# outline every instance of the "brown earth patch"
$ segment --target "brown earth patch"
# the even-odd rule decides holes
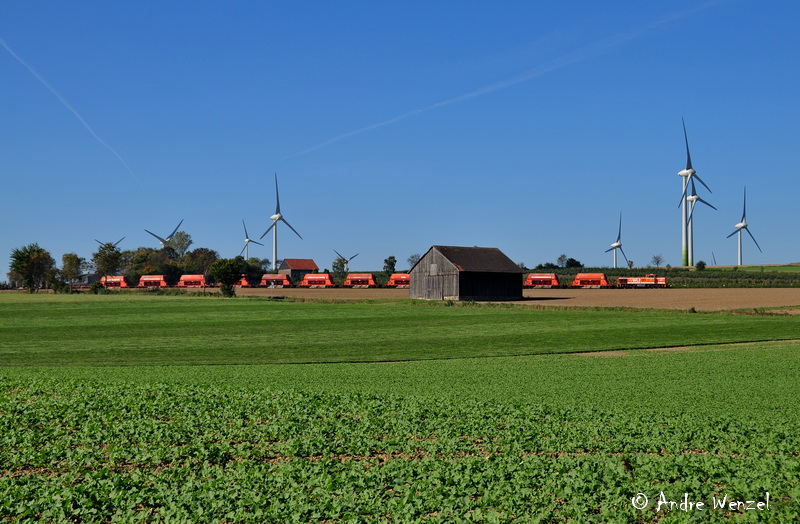
[[[538,306],[617,307],[686,310],[711,311],[745,309],[786,308],[779,311],[783,314],[800,315],[800,288],[714,288],[710,289],[526,289],[523,293],[524,299],[518,303]],[[351,289],[347,288],[315,289],[289,288],[280,289],[258,288],[236,288],[239,296],[255,296],[305,298],[320,300],[358,300],[371,299],[376,300],[409,298],[409,289]]]
[[[744,346],[763,345],[771,346],[789,343],[795,343],[800,342],[800,339],[792,339],[788,340],[782,340],[751,342],[745,342],[721,344],[690,346],[658,347],[659,348],[645,348],[644,351],[655,352],[670,352],[693,351],[725,351],[730,350]],[[631,356],[636,355],[630,351],[618,350],[612,350],[610,351],[582,352],[578,353],[572,353],[573,355],[593,357],[616,357]]]

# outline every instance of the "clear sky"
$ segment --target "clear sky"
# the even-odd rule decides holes
[[[386,257],[396,255],[401,270],[408,256],[436,244],[495,247],[530,267],[565,254],[591,266],[610,266],[620,212],[624,253],[639,266],[661,253],[665,264],[680,265],[680,177],[686,159],[681,117],[685,118],[694,167],[713,192],[698,187],[699,195],[719,209],[699,208],[695,215],[695,261],[736,264],[736,237],[726,238],[742,215],[742,189],[747,185],[747,220],[764,254],[746,238],[744,264],[799,263],[800,39],[800,3],[794,1],[510,2],[201,2],[15,1],[0,6],[0,192],[0,280],[4,280],[11,249],[36,241],[58,260],[68,251],[90,259],[98,244],[125,236],[121,249],[159,245],[143,229],[165,236],[181,221],[195,244],[233,258],[243,246],[242,218],[255,240],[268,228],[275,207],[274,172],[279,176],[282,213],[304,240],[280,227],[278,258],[313,258],[321,268],[330,267],[337,251],[354,258],[351,270],[380,270]],[[263,247],[251,245],[250,255],[271,259],[271,232]]]

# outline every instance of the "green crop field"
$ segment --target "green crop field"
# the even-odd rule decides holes
[[[598,522],[797,521],[800,517],[800,347],[797,317],[767,311],[757,315],[610,310],[539,310],[525,307],[453,306],[405,301],[330,303],[184,297],[0,295],[0,518],[8,521],[87,522]]]

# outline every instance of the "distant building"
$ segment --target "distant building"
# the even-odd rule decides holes
[[[518,300],[522,298],[523,281],[521,268],[497,248],[462,247],[446,246],[432,246],[410,271],[410,297],[432,300]]]
[[[303,279],[306,274],[314,273],[319,271],[318,267],[312,259],[284,259],[281,263],[278,269],[278,274],[283,274],[288,275],[293,282],[296,282]]]

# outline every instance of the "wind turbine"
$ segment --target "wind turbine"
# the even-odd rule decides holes
[[[249,238],[249,237],[244,220],[242,220],[244,230],[245,234],[245,243],[243,248],[239,255],[240,257],[242,253],[246,252],[245,259],[249,261],[249,243],[254,243],[258,245],[264,246],[265,245]]]
[[[338,251],[334,250],[334,252],[338,255],[340,259],[344,260],[345,267],[343,271],[348,272],[349,270],[349,262],[356,257],[360,253],[357,253],[351,257],[347,258],[341,255]]]
[[[605,251],[606,253],[613,250],[614,269],[618,267],[617,262],[617,249],[621,252],[627,264],[628,260],[624,253],[622,249],[621,234],[621,226],[622,214],[620,213],[619,225],[618,236],[615,242],[611,244],[611,247]]]
[[[122,237],[122,238],[112,244],[115,247],[125,238],[127,237]],[[101,245],[101,246],[107,244],[95,239],[96,242]]]
[[[689,231],[688,222],[688,204],[687,193],[690,179],[696,178],[704,186],[711,192],[710,188],[702,181],[693,168],[692,165],[688,141],[688,136],[686,131],[685,122],[682,118],[686,149],[687,159],[686,168],[678,172],[678,176],[683,177],[682,188],[682,194],[679,207],[682,207],[682,265],[687,266],[692,265],[693,261],[689,257],[688,240]]]
[[[763,252],[752,234],[749,230],[746,218],[746,188],[745,186],[744,191],[743,212],[741,221],[735,225],[736,230],[726,237],[729,238],[738,232],[738,265],[742,266],[742,230],[746,230],[761,253]]]
[[[170,234],[170,235],[165,238],[159,236],[146,229],[145,231],[159,240],[161,246],[164,247],[167,242],[172,239],[175,233],[177,232],[183,221],[183,218],[181,220],[174,230]]]
[[[688,259],[689,265],[693,265],[693,213],[697,202],[700,202],[716,210],[718,209],[697,195],[694,180],[691,180],[691,194],[685,197],[685,200],[689,202],[690,208],[687,224],[688,234]]]
[[[280,220],[284,223],[302,240],[302,237],[284,218],[280,211],[280,206],[277,176],[275,173],[276,197],[276,211],[270,218],[273,222],[271,226],[260,237],[262,240],[266,234],[271,230],[273,230],[273,272],[277,272],[277,224]]]

